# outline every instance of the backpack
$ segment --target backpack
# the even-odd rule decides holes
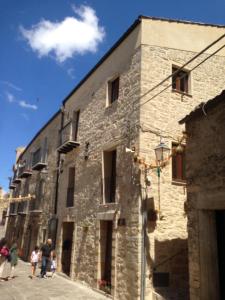
[[[9,256],[9,252],[8,248],[4,247],[2,247],[0,251],[0,254],[5,257],[8,257]]]

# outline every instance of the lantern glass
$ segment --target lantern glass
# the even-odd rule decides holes
[[[159,162],[161,162],[168,158],[170,152],[170,148],[162,142],[160,142],[160,144],[153,150],[155,150],[156,160]]]

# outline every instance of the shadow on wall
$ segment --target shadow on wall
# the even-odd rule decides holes
[[[155,240],[155,260],[153,264],[153,275],[148,278],[152,281],[154,289],[156,292],[166,299],[175,300],[189,300],[189,288],[188,265],[188,256],[187,239],[178,239],[174,239],[162,241]]]

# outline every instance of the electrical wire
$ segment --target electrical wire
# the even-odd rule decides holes
[[[140,99],[141,98],[142,98],[164,83],[165,82],[172,77],[176,75],[182,70],[189,64],[197,58],[206,51],[217,43],[222,39],[225,37],[225,34],[224,34],[221,36],[206,47],[202,50],[199,52],[188,61],[185,63],[174,72],[168,76],[160,82],[146,92],[145,94],[141,95]]]
[[[225,44],[211,54],[198,64],[190,70],[187,72],[190,73],[206,61],[220,51],[224,48],[225,48]],[[164,89],[159,92],[144,102],[142,103],[140,103],[139,107],[143,106],[144,105],[149,102],[162,93],[170,87],[172,86],[172,82],[171,84],[167,85]],[[184,78],[187,75],[185,74],[181,76],[180,79]],[[170,77],[175,75],[173,75],[175,72],[174,73],[170,75]]]

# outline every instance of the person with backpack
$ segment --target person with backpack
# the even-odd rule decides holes
[[[1,282],[4,281],[8,280],[8,273],[7,269],[8,261],[10,257],[10,253],[7,244],[8,244],[6,239],[4,238],[3,237],[0,241],[0,280]]]

